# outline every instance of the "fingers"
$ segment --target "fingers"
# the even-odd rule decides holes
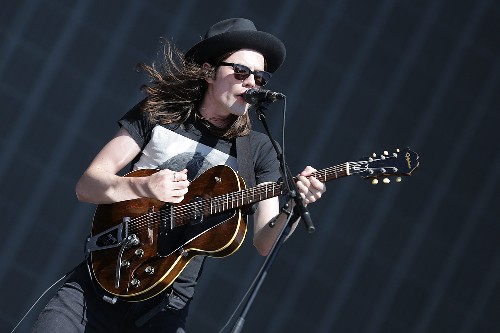
[[[169,196],[169,198],[167,197],[168,202],[177,203],[181,202],[184,198],[188,191],[188,187],[190,183],[187,179],[187,168],[179,172],[174,171],[170,171],[172,176],[172,181],[170,185],[170,190],[167,190],[165,194]]]
[[[188,190],[188,188],[183,188],[185,189],[174,189],[169,192],[169,196],[166,197],[163,201],[175,203],[179,203],[183,201],[184,200],[184,196],[187,194]]]
[[[187,179],[187,170],[175,171],[165,169],[151,175],[148,180],[149,196],[165,202],[180,203],[188,191],[190,183]]]
[[[187,169],[185,169],[181,171],[180,172],[168,170],[166,170],[166,172],[170,172],[172,176],[172,181],[174,182],[178,182],[187,180]]]
[[[304,169],[305,170],[301,172],[300,175],[306,177],[310,176],[311,174],[317,171],[317,170],[310,166],[308,166]]]
[[[316,201],[321,198],[322,194],[327,190],[325,184],[320,181],[312,175],[316,170],[310,166],[308,166],[299,174],[297,184],[299,191],[305,205]]]

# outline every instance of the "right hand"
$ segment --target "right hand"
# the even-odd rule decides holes
[[[157,172],[148,177],[147,184],[147,189],[149,193],[149,197],[157,199],[164,202],[179,203],[184,199],[184,195],[188,192],[188,187],[190,183],[187,179],[187,168],[179,172],[166,169]]]

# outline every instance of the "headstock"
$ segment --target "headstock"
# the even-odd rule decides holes
[[[419,158],[418,154],[408,148],[402,150],[398,149],[391,153],[385,151],[380,155],[373,154],[371,157],[367,157],[357,162],[350,162],[350,173],[357,174],[363,178],[372,178],[372,184],[378,184],[378,178],[385,177],[382,182],[389,183],[390,181],[389,176],[397,176],[396,180],[397,182],[401,181],[401,176],[410,176],[415,169],[419,166]]]

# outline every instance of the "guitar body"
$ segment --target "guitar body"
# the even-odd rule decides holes
[[[91,251],[90,260],[93,273],[100,286],[109,293],[128,301],[140,301],[153,297],[169,287],[193,257],[200,255],[207,255],[213,257],[222,257],[232,254],[239,248],[245,237],[247,224],[246,217],[239,208],[227,210],[207,216],[200,216],[199,211],[187,211],[193,215],[193,220],[178,226],[172,216],[185,214],[186,210],[201,199],[207,199],[231,192],[242,190],[245,186],[243,179],[228,166],[217,166],[208,170],[190,184],[189,190],[182,203],[169,205],[159,200],[144,198],[97,206],[93,221],[91,238],[99,249]],[[127,235],[135,235],[139,241],[125,246],[118,241],[121,235],[125,235],[125,229]],[[136,170],[125,177],[149,176],[158,170]]]

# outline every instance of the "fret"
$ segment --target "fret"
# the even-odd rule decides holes
[[[215,200],[216,204],[216,213],[219,213],[221,210],[220,202],[221,202],[220,198],[217,198],[216,202]]]

